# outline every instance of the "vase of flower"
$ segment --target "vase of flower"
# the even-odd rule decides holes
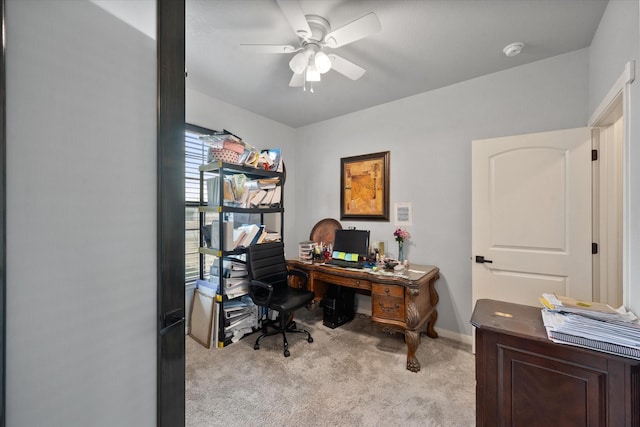
[[[394,232],[394,237],[398,244],[398,259],[401,263],[405,260],[404,255],[404,241],[411,237],[410,233],[404,229],[398,227]]]

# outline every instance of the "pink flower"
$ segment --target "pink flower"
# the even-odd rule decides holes
[[[405,240],[410,238],[411,236],[409,232],[401,228],[397,228],[394,232],[393,234],[395,238],[395,240],[399,242],[403,242]]]

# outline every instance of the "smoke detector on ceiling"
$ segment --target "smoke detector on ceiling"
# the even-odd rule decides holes
[[[504,54],[509,57],[512,57],[518,55],[522,50],[524,46],[524,43],[520,42],[516,42],[508,45],[503,49]]]

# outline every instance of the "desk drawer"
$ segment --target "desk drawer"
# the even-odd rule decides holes
[[[405,320],[405,312],[404,287],[391,285],[386,285],[372,284],[372,312],[374,317],[382,318],[404,322]]]
[[[364,289],[371,289],[371,282],[367,280],[344,277],[330,274],[326,274],[321,272],[316,272],[314,275],[314,279],[323,281],[329,283],[348,287]]]

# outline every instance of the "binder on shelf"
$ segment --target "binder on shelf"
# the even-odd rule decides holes
[[[268,190],[261,202],[260,207],[269,207],[271,206],[271,202],[273,198],[275,190],[275,188],[273,188]]]
[[[245,263],[239,260],[229,257],[223,259],[223,277],[230,278],[228,277],[235,278],[242,277],[246,277],[248,273],[247,268]]]
[[[245,278],[223,278],[223,284],[224,294],[230,299],[236,298],[240,296],[247,295],[249,290],[248,285],[249,281]]]
[[[242,323],[252,323],[255,319],[253,318],[253,314],[251,310],[244,312],[232,317],[225,317],[225,328],[233,328],[237,326]]]
[[[260,231],[262,227],[255,224],[246,224],[239,227],[238,229],[244,231],[245,235],[241,242],[239,242],[239,246],[243,246],[246,247],[250,246]]]
[[[215,349],[219,348],[218,342],[219,336],[219,330],[220,310],[221,302],[216,298],[214,301],[214,308],[212,322],[212,328],[211,349]]]
[[[234,234],[233,223],[229,221],[223,221],[223,232],[224,248],[220,248],[219,235],[219,220],[217,217],[212,220],[211,227],[211,248],[221,250],[230,251],[234,249]]]
[[[246,277],[248,273],[246,269],[244,270],[224,270],[223,275],[223,277],[230,278],[242,278]]]
[[[225,289],[227,289],[245,286],[248,287],[248,279],[246,278],[223,278],[223,281]]]
[[[220,206],[219,189],[218,187],[219,183],[219,176],[216,175],[210,178],[206,179],[207,193],[207,202],[208,206]]]
[[[256,243],[256,244],[260,244],[263,243],[268,233],[265,227],[262,227],[262,230],[258,239]]]
[[[281,197],[282,187],[278,186],[273,189],[273,195],[269,205],[272,207],[279,207],[281,202]]]
[[[252,240],[249,245],[253,245],[258,244],[258,243],[260,239],[263,234],[265,227],[264,225],[260,225],[259,229]]]
[[[267,191],[263,189],[258,189],[253,192],[250,199],[249,203],[250,207],[258,207],[260,204],[265,195],[266,195]]]
[[[232,202],[234,199],[231,183],[231,182],[228,178],[224,178],[224,185],[223,192],[224,202]]]
[[[249,313],[253,313],[253,307],[251,306],[246,306],[242,307],[236,307],[236,309],[232,310],[227,310],[225,306],[224,312],[224,316],[223,317],[228,320],[235,319],[240,317],[244,317],[245,315]]]
[[[230,249],[225,249],[228,250],[232,250],[241,246],[246,236],[246,231],[243,229],[238,228],[240,229],[235,229],[233,232],[233,237],[232,242],[230,246]]]

